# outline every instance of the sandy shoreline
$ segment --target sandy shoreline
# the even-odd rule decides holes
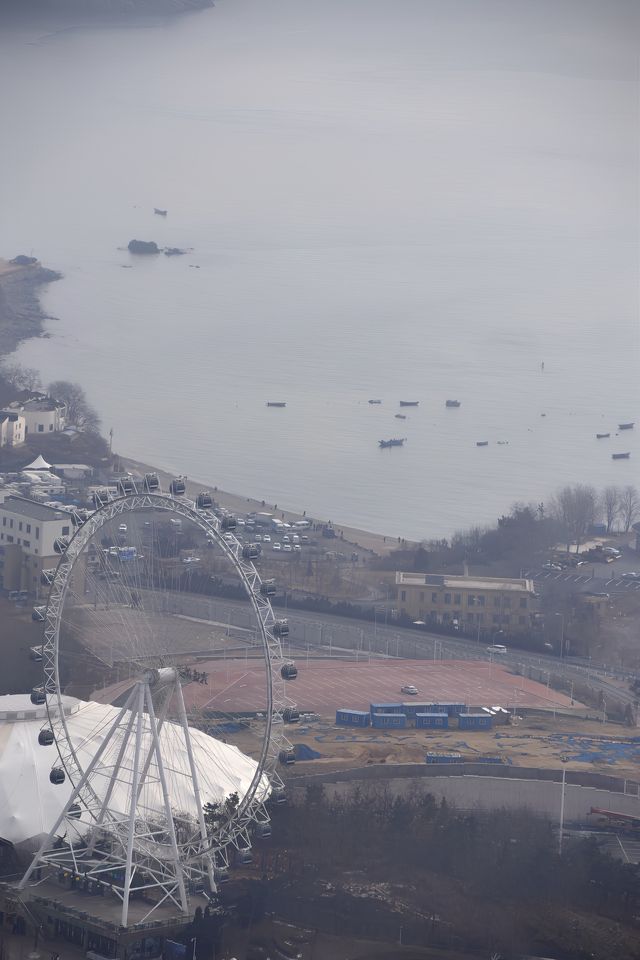
[[[187,480],[187,493],[194,496],[200,491],[207,490],[223,506],[235,513],[268,512],[288,522],[305,518],[314,523],[326,524],[325,520],[311,515],[307,513],[303,514],[285,509],[280,505],[223,491],[213,485]],[[347,526],[333,523],[337,538],[333,542],[337,545],[343,540],[359,549],[380,555],[387,553],[398,546],[397,539]],[[117,456],[123,470],[142,475],[146,472],[156,472],[165,490],[174,475],[153,466],[127,457]],[[332,540],[326,540],[327,546],[331,544]]]

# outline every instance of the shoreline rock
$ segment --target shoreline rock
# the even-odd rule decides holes
[[[44,267],[37,263],[30,266],[19,267],[5,272],[0,271],[0,359],[14,352],[21,342],[43,334],[44,322],[48,317],[41,307],[39,296],[40,288],[44,285],[62,278],[62,274]]]

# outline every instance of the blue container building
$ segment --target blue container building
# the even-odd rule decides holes
[[[479,714],[468,714],[459,714],[458,721],[459,729],[464,730],[488,730],[492,729],[493,723],[493,717],[485,713]]]
[[[402,713],[383,713],[377,712],[372,714],[372,727],[379,729],[402,729],[406,728],[406,716]]]
[[[426,764],[459,763],[462,761],[462,757],[460,753],[453,754],[449,754],[427,753],[425,758]]]
[[[347,708],[341,708],[336,711],[336,725],[363,727],[368,727],[370,723],[370,715],[369,711],[354,710]]]
[[[416,729],[423,729],[432,728],[447,729],[449,718],[447,712],[433,713],[422,712],[415,715],[416,725]]]
[[[376,713],[393,714],[400,714],[405,713],[404,705],[401,703],[370,703],[370,712],[372,716]]]

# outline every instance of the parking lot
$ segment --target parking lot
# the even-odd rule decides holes
[[[622,574],[627,571],[616,572],[611,564],[599,567],[588,566],[575,569],[553,570],[538,569],[525,571],[523,575],[537,582],[573,584],[591,591],[622,592],[640,590],[640,580],[624,578]],[[640,560],[637,565],[640,566]]]

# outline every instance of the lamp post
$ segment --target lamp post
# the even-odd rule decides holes
[[[562,661],[564,658],[564,614],[560,613],[556,613],[555,616],[560,618],[561,625],[560,644],[560,657]]]
[[[562,771],[561,803],[560,808],[559,837],[559,845],[558,850],[560,857],[562,854],[563,834],[565,799],[566,775],[566,766],[563,766]],[[563,764],[566,764],[566,760],[561,758]]]

